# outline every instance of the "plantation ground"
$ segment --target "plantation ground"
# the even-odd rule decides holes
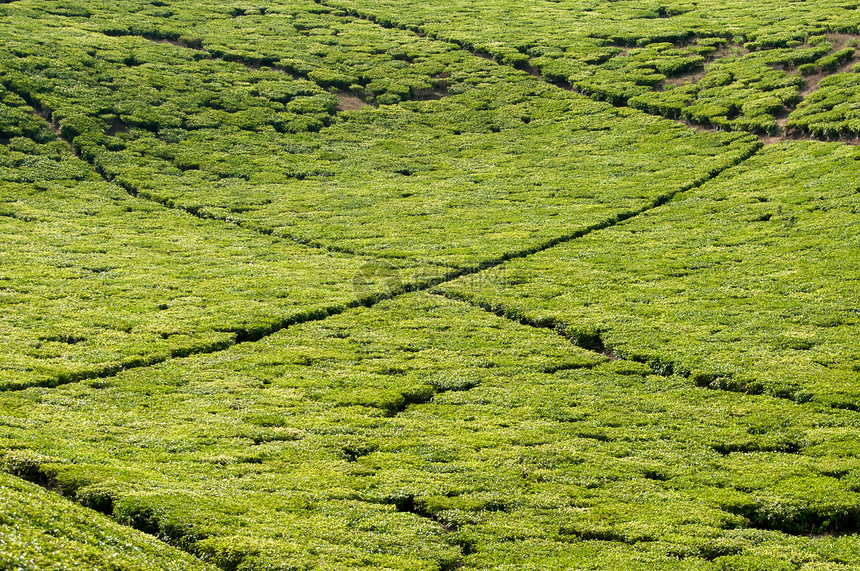
[[[263,6],[237,2],[0,0],[0,488],[0,567],[7,569],[389,569],[852,570],[860,565],[860,166],[857,77],[860,13],[851,2],[679,2],[282,0]]]

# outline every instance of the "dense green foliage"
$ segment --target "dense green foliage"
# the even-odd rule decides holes
[[[20,128],[3,129],[11,141],[0,149],[0,234],[2,238],[0,285],[2,289],[0,388],[56,383],[107,374],[126,367],[141,366],[173,356],[228,346],[240,339],[270,331],[292,321],[340,310],[359,301],[352,280],[357,269],[370,260],[312,249],[215,221],[199,219],[131,196],[119,187],[105,183],[40,121],[27,117]],[[441,270],[404,263],[399,271],[405,281],[415,276],[433,277]],[[41,144],[15,134],[29,130],[50,141]],[[390,288],[384,283],[368,283],[367,296]],[[18,105],[5,116],[14,116],[22,109]]]
[[[646,3],[627,1],[599,2],[564,1],[542,2],[519,2],[512,0],[458,2],[454,10],[447,0],[413,1],[371,0],[324,0],[323,5],[343,7],[393,27],[409,27],[490,55],[500,62],[521,67],[534,66],[549,79],[568,84],[583,93],[621,105],[626,104],[659,115],[682,118],[723,129],[738,129],[773,134],[779,130],[777,121],[800,101],[800,88],[812,81],[804,77],[817,72],[832,72],[854,58],[860,20],[854,2],[747,2],[743,0],[723,1]],[[860,133],[850,121],[856,117],[852,107],[828,108],[830,129],[798,120],[790,126],[822,138]]]
[[[750,153],[754,138],[737,134],[708,136],[625,109],[597,105],[547,85],[527,75],[471,56],[466,91],[457,97],[344,113],[333,125],[314,134],[278,127],[293,120],[275,109],[283,106],[284,91],[313,90],[274,71],[248,70],[243,65],[195,59],[195,51],[136,38],[116,38],[75,30],[54,33],[50,49],[28,31],[17,33],[15,53],[2,68],[0,81],[38,107],[47,109],[71,142],[105,175],[142,196],[263,231],[337,249],[393,257],[410,257],[458,266],[472,266],[540,245],[651,205],[657,199],[689,187]],[[324,125],[327,113],[311,106],[323,95],[302,95],[287,104],[303,101],[301,117]],[[137,65],[129,67],[122,60],[133,47]],[[264,91],[259,85],[279,79],[278,90]],[[59,44],[65,56],[57,61],[48,55]]]
[[[656,92],[642,90],[636,95],[629,98],[630,105],[653,113],[684,118],[699,124],[708,124],[727,129],[738,128],[760,133],[776,133],[776,116],[797,102],[803,81],[799,74],[788,75],[785,71],[773,67],[795,65],[799,61],[809,61],[827,53],[829,46],[820,45],[805,49],[771,49],[740,56],[724,58],[708,66],[707,71],[699,81],[667,86],[664,91]]]
[[[755,571],[848,571],[860,568],[860,152],[845,143],[760,141],[755,134],[851,138],[857,136],[857,2],[517,0],[281,0],[265,4],[180,0],[0,0],[0,569],[222,569],[226,571],[321,569],[542,569]]]
[[[95,571],[140,571],[154,569],[174,571],[182,570],[215,571],[215,567],[202,563],[189,555],[147,536],[92,512],[39,487],[0,473],[0,568],[18,571],[73,571],[84,569]]]
[[[274,564],[280,559],[326,568],[446,569],[464,567],[610,568],[747,569],[742,562],[752,559],[777,565],[830,562],[829,569],[847,569],[859,564],[856,536],[806,538],[804,533],[850,529],[858,516],[860,460],[848,451],[857,445],[858,414],[773,399],[699,390],[677,379],[662,379],[635,362],[616,361],[576,348],[554,332],[526,327],[444,298],[416,294],[290,328],[257,343],[126,372],[111,380],[3,394],[3,442],[15,444],[6,454],[5,467],[14,473],[34,467],[67,495],[229,569],[289,568]]]
[[[819,85],[819,89],[807,98],[790,116],[786,127],[800,129],[817,135],[823,138],[843,136],[860,137],[860,99],[858,87],[860,83],[860,74],[856,73],[843,73],[824,78]]]
[[[470,278],[461,285],[454,281],[445,289],[480,304],[537,322],[556,322],[572,336],[587,341],[596,335],[618,355],[649,362],[657,371],[690,374],[695,383],[781,395],[803,401],[811,398],[858,409],[860,361],[856,334],[860,318],[857,294],[860,289],[860,161],[858,150],[840,144],[796,143],[768,147],[751,159],[663,207],[587,237],[499,267],[486,279]]]

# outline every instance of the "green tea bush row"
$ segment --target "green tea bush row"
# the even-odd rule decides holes
[[[311,81],[325,89],[347,90],[387,105],[420,96],[427,90],[438,90],[443,96],[450,81],[439,76],[450,76],[456,68],[469,65],[456,45],[422,39],[413,33],[382,29],[375,24],[350,17],[306,0],[262,9],[228,8],[222,3],[177,1],[170,4],[169,16],[162,10],[153,10],[149,3],[93,4],[87,7],[88,16],[81,18],[67,17],[64,23],[116,37],[134,36],[172,43],[197,51],[192,57],[212,57],[239,62],[256,67],[275,68]],[[52,3],[33,2],[27,5],[31,11],[53,14]],[[139,65],[135,47],[126,53],[126,61]],[[125,16],[121,19],[116,19],[117,9]]]
[[[689,39],[720,37],[756,49],[795,47],[801,45],[806,37],[819,35],[826,30],[856,34],[860,21],[851,3],[835,4],[819,1],[805,3],[787,10],[776,0],[760,2],[753,6],[741,0],[722,2],[710,0],[693,5],[677,2],[663,2],[660,6],[629,2],[598,2],[588,6],[572,6],[562,3],[547,3],[536,6],[519,4],[514,0],[501,0],[490,3],[470,0],[453,7],[443,0],[391,2],[386,0],[323,0],[322,5],[341,7],[353,13],[366,15],[389,26],[420,30],[436,37],[449,38],[486,47],[490,53],[516,51],[524,53],[535,47],[564,49],[583,40],[607,40],[619,46],[635,47],[660,42],[678,43]]]
[[[696,123],[707,124],[726,129],[741,129],[763,134],[775,134],[777,129],[776,117],[799,102],[799,91],[804,82],[799,75],[791,75],[773,66],[790,66],[806,59],[815,58],[822,50],[826,52],[827,47],[805,48],[806,54],[798,53],[805,50],[772,50],[751,53],[738,58],[715,61],[708,65],[704,77],[695,83],[686,83],[676,86],[667,86],[664,91],[647,93],[631,98],[629,105],[654,113],[687,119]]]
[[[834,45],[828,39],[828,33],[857,34],[859,20],[851,7],[812,2],[775,20],[772,14],[785,12],[768,1],[752,7],[740,2],[661,6],[657,11],[623,2],[603,2],[582,10],[553,4],[526,8],[511,1],[488,4],[469,2],[451,17],[445,1],[391,3],[382,1],[332,0],[323,4],[342,7],[377,21],[385,13],[386,25],[420,30],[438,38],[456,42],[492,56],[501,63],[520,66],[533,65],[550,81],[568,84],[591,97],[673,118],[680,118],[725,129],[737,129],[772,135],[778,131],[777,119],[798,103],[802,77],[819,71],[830,72],[853,57],[854,48],[850,46],[833,51]],[[690,82],[676,87],[674,78],[690,74]],[[699,80],[700,66],[707,61],[704,79]],[[799,73],[785,71],[799,67]],[[808,131],[818,137],[820,131]]]
[[[195,51],[128,37],[111,37],[75,28],[52,35],[68,56],[53,60],[37,34],[18,32],[0,68],[0,81],[35,107],[48,109],[66,137],[99,172],[141,196],[205,216],[238,222],[252,229],[326,247],[398,259],[404,257],[472,267],[536,247],[642,207],[732,163],[755,144],[749,137],[705,135],[563,92],[523,73],[470,56],[473,67],[452,72],[452,85],[463,86],[462,93],[436,101],[411,102],[331,115],[334,98],[310,84],[271,70],[248,70],[237,64],[195,59]],[[122,63],[128,49],[134,48],[139,66]],[[330,126],[314,133],[308,122]],[[530,215],[522,216],[522,203],[529,203]],[[546,178],[549,169],[559,174]]]
[[[73,28],[52,31],[51,49],[35,31],[11,28],[1,70],[6,95],[17,132],[50,141],[14,136],[0,150],[0,172],[6,181],[4,203],[7,328],[3,380],[7,387],[60,383],[110,374],[192,352],[217,350],[241,338],[276,329],[291,321],[312,318],[392,287],[384,279],[357,293],[352,279],[369,258],[352,258],[286,245],[279,234],[314,246],[366,251],[387,256],[400,284],[422,283],[446,272],[407,258],[411,257],[471,267],[546,243],[643,206],[737,160],[753,143],[742,136],[707,137],[673,125],[564,94],[521,73],[490,66],[485,75],[462,76],[475,85],[456,98],[350,113],[320,133],[282,133],[265,122],[301,102],[303,117],[322,112],[313,106],[330,96],[312,85],[274,72],[248,70],[237,64],[196,59],[193,50],[126,37],[111,37]],[[257,233],[169,212],[106,184],[32,113],[47,109],[61,132],[100,173],[132,192],[199,216],[246,225]],[[545,180],[547,170],[579,163],[557,180]],[[233,123],[241,118],[264,118],[252,128]],[[531,183],[524,188],[512,173],[528,173]],[[668,139],[678,145],[671,160],[665,153]],[[584,153],[602,157],[587,165],[578,160]],[[521,204],[533,203],[532,214],[523,218]],[[613,151],[622,146],[630,151],[622,161]],[[135,66],[125,61],[128,49],[135,49]],[[145,231],[159,238],[139,243]],[[53,228],[63,228],[63,240],[56,239]],[[127,300],[106,306],[103,299]],[[497,153],[512,159],[500,164]]]
[[[860,75],[856,71],[852,73],[842,73],[825,78],[819,83],[818,90],[805,99],[789,117],[786,128],[795,129],[823,138],[830,138],[842,136],[855,137],[860,136],[860,114],[858,114]]]
[[[579,331],[599,332],[603,344],[619,355],[650,363],[657,371],[686,373],[696,385],[766,393],[802,401],[812,399],[842,407],[857,408],[858,353],[853,339],[858,322],[855,269],[857,211],[857,153],[852,147],[818,143],[769,146],[751,159],[667,205],[642,214],[628,222],[535,255],[503,265],[483,279],[443,285],[445,291],[532,321],[551,320],[568,326],[572,338]]]
[[[650,96],[642,105],[695,105],[695,116],[728,128],[761,129],[800,92],[798,80],[773,66],[828,65],[829,31],[856,32],[856,9],[810,1],[787,13],[770,1],[651,5],[604,1],[582,9],[552,3],[343,0],[342,10],[309,2],[266,5],[177,1],[61,2],[24,0],[0,7],[0,126],[0,305],[0,383],[0,404],[0,467],[67,497],[9,502],[0,519],[10,559],[41,551],[32,568],[98,566],[113,554],[152,568],[175,550],[150,551],[134,528],[223,569],[558,569],[847,570],[859,567],[856,527],[860,472],[857,457],[856,152],[842,145],[790,144],[763,149],[749,133],[706,133],[566,92],[518,70],[535,57],[557,65],[558,80],[595,69],[595,91],[626,75],[617,99]],[[722,61],[695,87],[653,90],[670,75],[694,72],[710,56]],[[433,290],[460,301],[423,293],[381,298],[507,259],[506,263]],[[339,88],[380,104],[337,113]],[[128,542],[115,550],[113,525],[97,543],[104,522],[95,511],[127,525]],[[493,55],[504,67],[455,48],[454,44]],[[46,535],[41,506],[59,515]],[[427,88],[450,97],[418,102]],[[10,479],[9,489],[34,490]]]
[[[0,518],[0,567],[24,571],[89,569],[100,571],[123,569],[206,570],[213,571],[215,567],[208,565],[181,551],[81,507],[48,491],[5,474],[0,474],[0,504],[3,508],[3,514]]]
[[[370,259],[334,254],[293,244],[211,220],[203,220],[132,197],[118,186],[106,183],[41,121],[28,114],[23,125],[38,124],[34,132],[54,140],[44,143],[18,136],[0,147],[0,233],[3,237],[2,262],[2,363],[0,367],[0,387],[5,389],[38,384],[49,385],[112,374],[123,368],[143,366],[175,356],[224,348],[245,336],[264,334],[292,321],[315,318],[358,302],[358,297],[390,292],[390,285],[371,276],[360,292],[353,284],[353,277]],[[442,270],[400,263],[399,274],[407,284],[417,274],[428,279]],[[24,105],[10,108],[0,103],[4,118],[25,112]]]
[[[254,569],[268,565],[355,568],[424,569],[510,567],[651,569],[656,568],[743,569],[754,561],[774,568],[797,568],[797,560],[844,570],[857,565],[857,536],[841,532],[856,510],[858,462],[849,450],[856,445],[857,413],[763,397],[692,388],[684,379],[655,377],[646,366],[579,349],[552,331],[525,326],[437,296],[412,294],[288,329],[259,342],[123,373],[110,380],[0,394],[0,445],[5,469],[45,481],[77,501],[111,512],[115,518],[225,568]],[[393,410],[389,404],[396,395],[407,402]]]

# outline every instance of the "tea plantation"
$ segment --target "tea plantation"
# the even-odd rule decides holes
[[[515,0],[274,0],[262,3],[173,0],[0,0],[0,570],[389,570],[523,569],[759,571],[847,571],[860,569],[860,84],[860,12],[856,2]]]

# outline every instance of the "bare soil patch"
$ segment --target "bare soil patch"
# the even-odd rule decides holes
[[[371,105],[356,95],[348,92],[341,91],[337,93],[338,103],[337,109],[339,112],[357,110],[370,106]]]

